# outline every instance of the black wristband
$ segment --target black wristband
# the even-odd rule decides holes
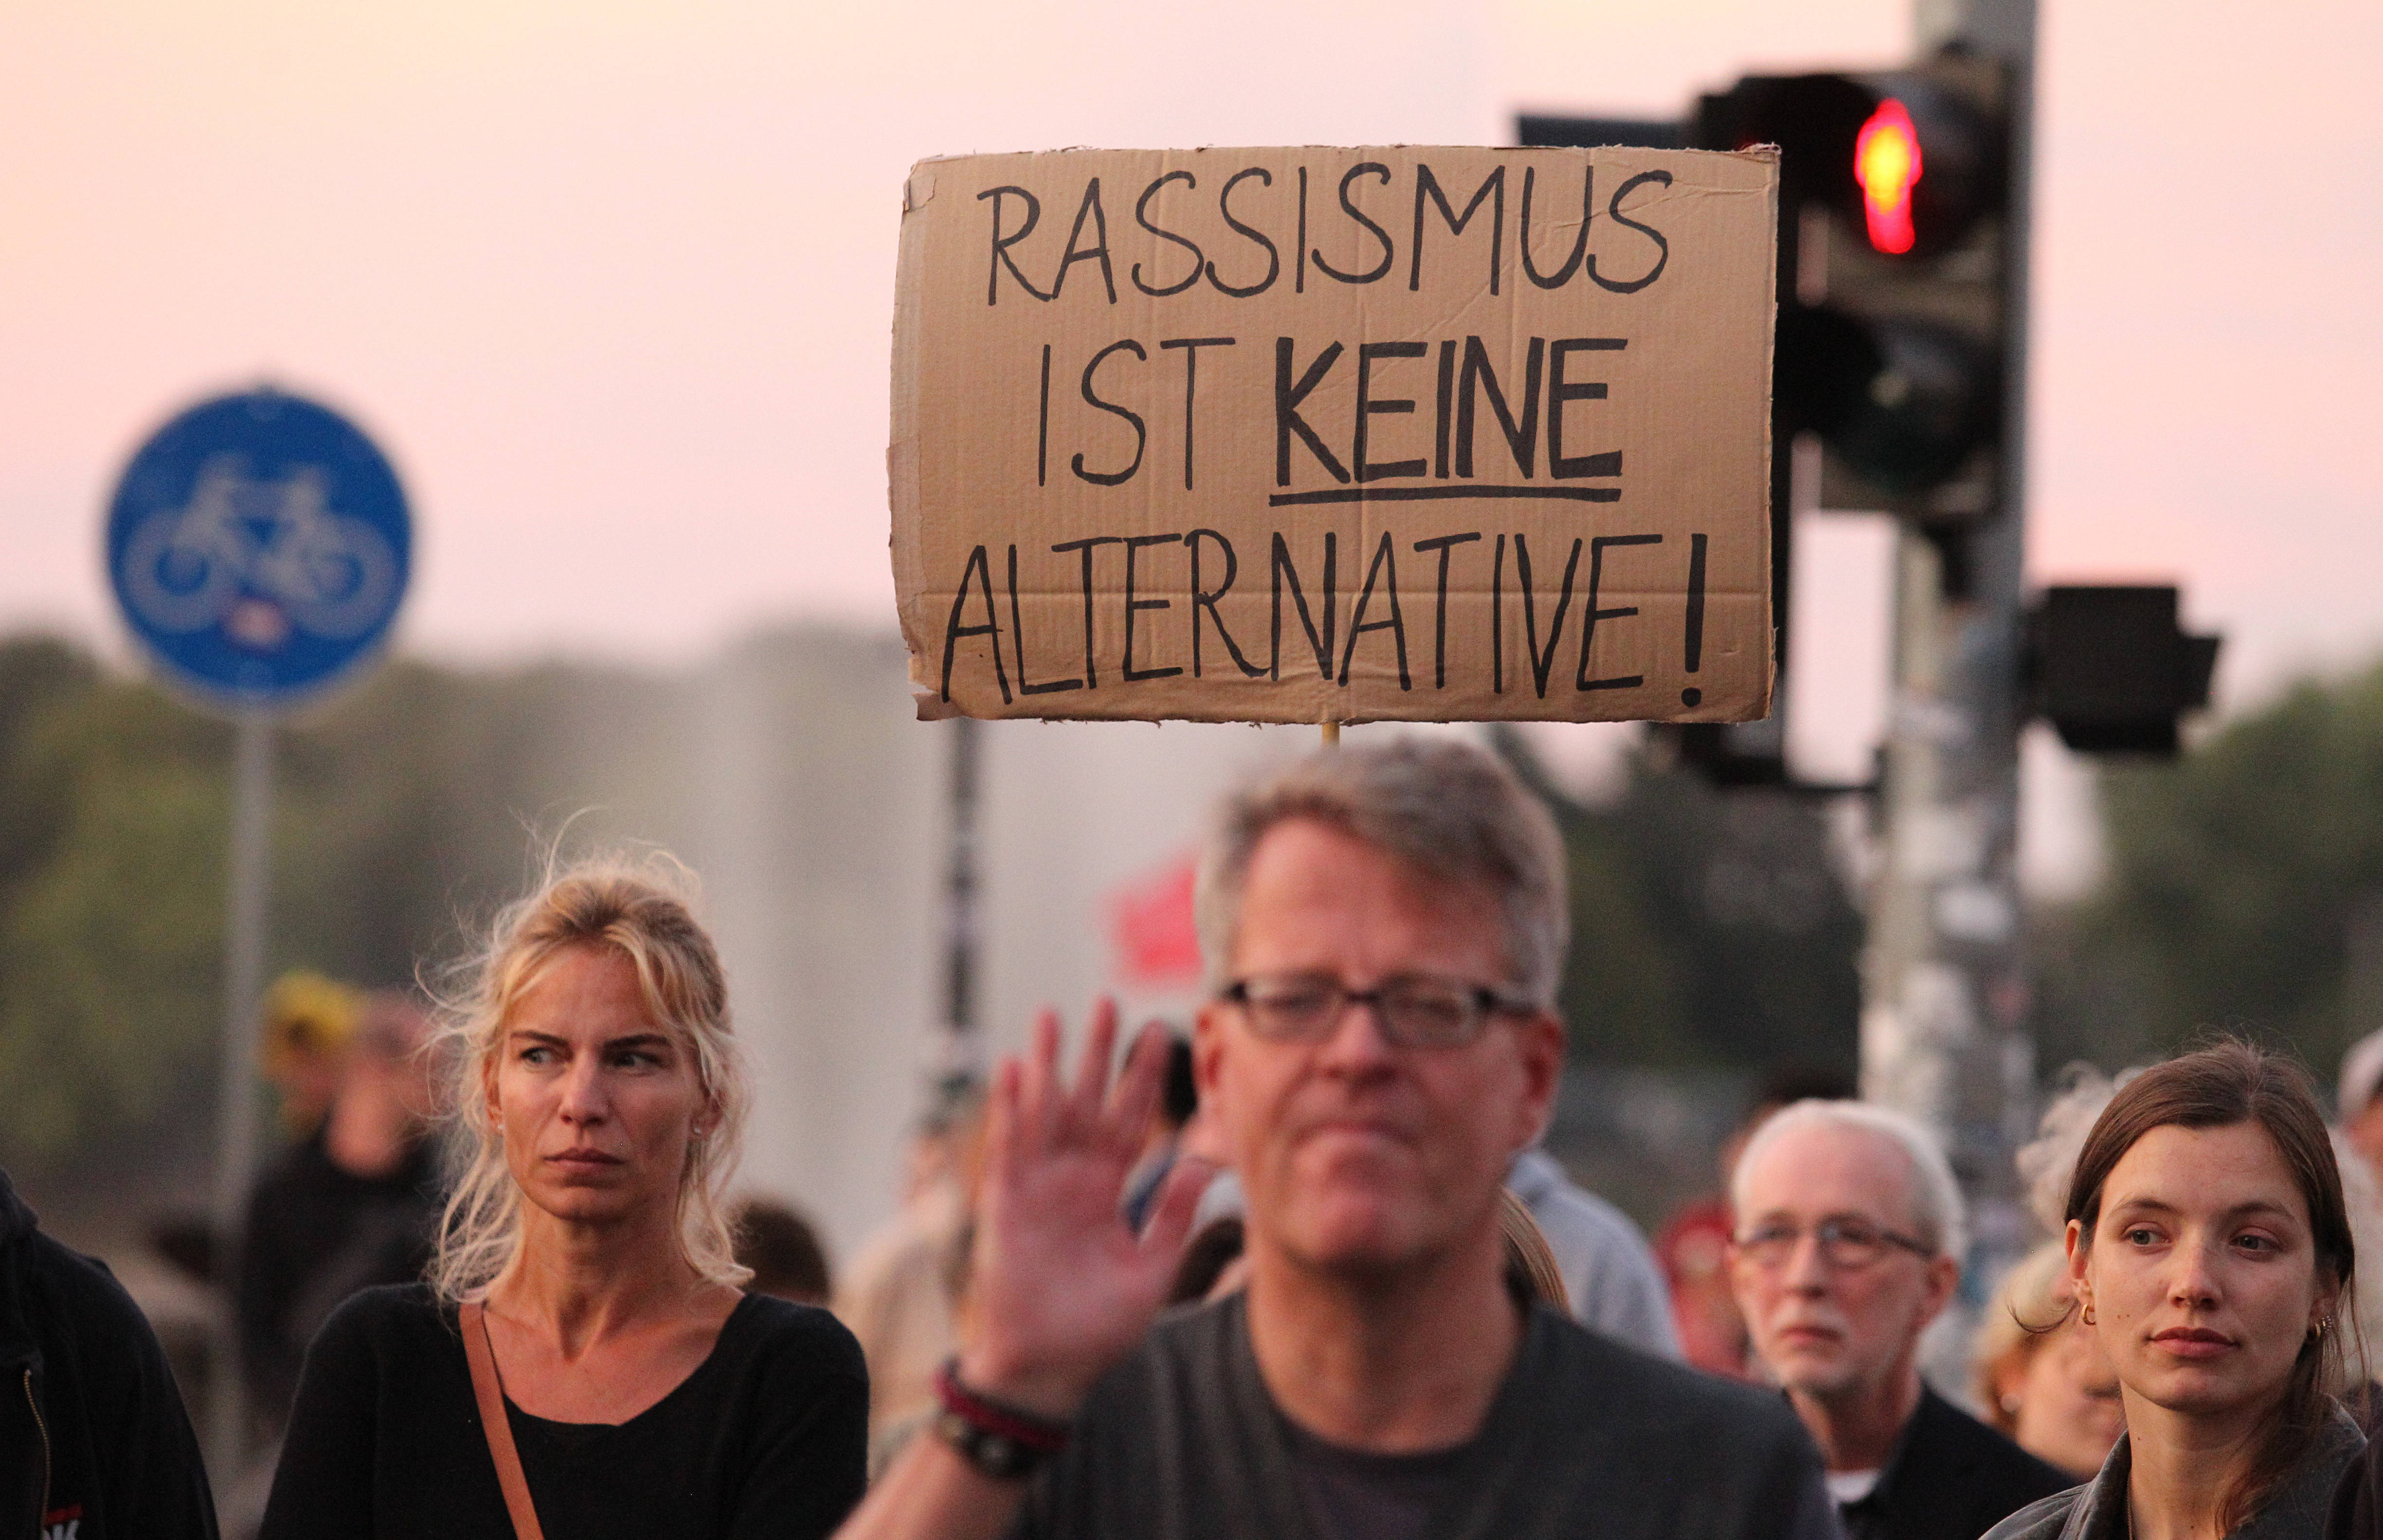
[[[1067,1445],[1068,1425],[991,1399],[963,1385],[956,1374],[956,1361],[947,1361],[939,1371],[933,1383],[940,1407],[932,1423],[936,1434],[981,1473],[998,1481],[1023,1479]]]

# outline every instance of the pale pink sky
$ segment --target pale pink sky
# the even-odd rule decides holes
[[[1891,62],[1910,35],[1903,0],[1218,0],[1172,6],[1043,0],[802,5],[445,0],[373,6],[292,0],[94,0],[72,6],[8,6],[0,30],[0,630],[37,622],[114,635],[95,549],[101,501],[137,438],[193,396],[268,377],[350,408],[393,452],[417,502],[423,560],[402,632],[409,646],[451,659],[508,660],[551,651],[679,662],[772,620],[815,614],[892,623],[883,472],[891,288],[901,173],[925,154],[1085,143],[1500,142],[1517,105],[1661,113],[1749,67]],[[2383,67],[2383,6],[2045,0],[2031,538],[2040,575],[2181,576],[2191,619],[2228,633],[2223,696],[2248,702],[2302,666],[2340,666],[2383,647],[2383,437],[2369,421],[2383,395],[2383,201],[2366,104]]]

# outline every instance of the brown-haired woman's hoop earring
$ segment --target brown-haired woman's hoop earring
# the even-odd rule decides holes
[[[2081,1312],[2081,1322],[2089,1326],[2096,1324],[2096,1319],[2093,1304],[2089,1301],[2083,1307]]]

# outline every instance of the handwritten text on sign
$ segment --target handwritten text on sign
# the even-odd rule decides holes
[[[908,181],[895,334],[891,463],[894,567],[920,714],[1254,721],[1752,719],[1769,710],[1769,402],[1776,164],[1770,153],[1311,148],[979,155],[920,163]]]

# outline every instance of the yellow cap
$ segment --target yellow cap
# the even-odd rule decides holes
[[[346,1049],[352,1039],[362,1017],[364,997],[360,992],[312,971],[293,970],[277,979],[265,995],[261,1013],[261,1036],[267,1066],[295,1054],[334,1053]]]

